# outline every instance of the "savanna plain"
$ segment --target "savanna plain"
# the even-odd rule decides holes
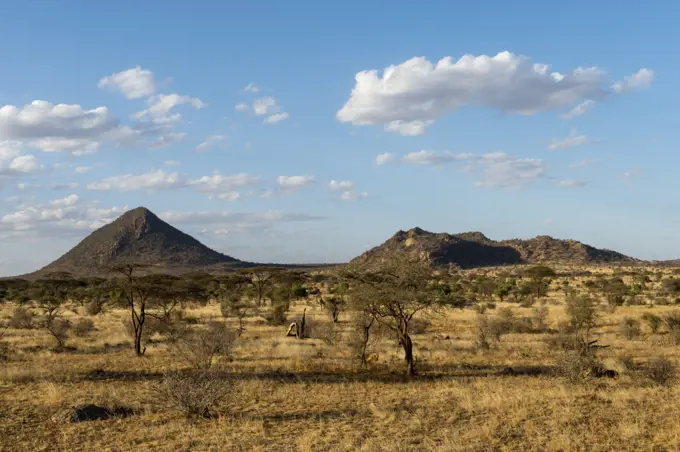
[[[332,269],[308,271],[274,270],[241,271],[225,276],[196,275],[184,277],[124,275],[117,279],[77,281],[66,275],[52,275],[36,281],[0,280],[0,449],[10,451],[71,450],[244,450],[311,451],[658,450],[680,449],[680,387],[676,383],[676,363],[680,355],[680,271],[671,267],[629,266],[566,267],[522,266],[468,270],[451,269],[430,274],[407,263],[389,276]]]

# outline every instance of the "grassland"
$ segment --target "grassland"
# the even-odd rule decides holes
[[[662,316],[679,308],[649,304],[603,310],[594,336],[609,347],[597,355],[606,366],[619,372],[616,378],[590,378],[573,384],[554,372],[563,353],[546,345],[547,334],[505,334],[499,344],[486,351],[475,346],[477,313],[474,309],[445,309],[429,315],[430,326],[413,336],[419,376],[404,378],[401,350],[392,337],[385,337],[373,350],[379,358],[362,371],[343,340],[332,346],[320,340],[284,337],[286,327],[267,325],[261,316],[249,317],[231,360],[219,363],[214,374],[233,382],[229,397],[220,404],[220,415],[211,419],[186,419],[181,413],[167,409],[152,389],[167,371],[186,369],[170,343],[155,335],[143,357],[136,357],[122,322],[129,313],[116,309],[94,317],[75,306],[64,315],[72,321],[85,316],[92,319],[97,329],[86,336],[69,338],[69,351],[52,352],[53,340],[44,329],[7,329],[4,338],[13,350],[10,360],[0,363],[0,450],[249,450],[307,451],[494,450],[680,450],[680,386],[653,384],[644,371],[650,361],[661,356],[677,362],[680,352],[665,329],[653,334],[643,325],[642,335],[630,341],[622,336],[621,325],[626,316],[638,319],[646,312]],[[108,420],[76,423],[63,422],[62,413],[72,406],[87,403],[131,409],[133,414]],[[557,279],[545,300],[551,329],[565,319],[564,298]],[[222,319],[218,305],[187,308],[184,315],[201,324]],[[300,300],[292,307],[291,317],[307,308],[307,315],[322,323],[328,317],[314,300]],[[496,310],[507,306],[519,316],[531,316],[534,308],[496,301]],[[0,306],[0,320],[4,325],[15,307],[8,303]],[[348,312],[340,315],[340,330],[349,329]],[[572,278],[571,286],[579,286],[586,278]]]

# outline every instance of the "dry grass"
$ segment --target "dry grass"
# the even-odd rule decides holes
[[[400,347],[388,336],[375,349],[380,359],[367,371],[358,371],[350,349],[342,339],[332,345],[318,339],[299,340],[283,337],[286,327],[267,326],[261,317],[251,317],[233,353],[233,359],[212,370],[230,382],[229,396],[219,403],[216,418],[187,420],[183,413],[158,403],[154,388],[169,371],[187,372],[187,366],[174,356],[172,345],[159,336],[153,336],[145,357],[135,357],[121,322],[127,313],[115,310],[92,318],[96,330],[84,337],[71,336],[68,344],[75,349],[60,353],[51,352],[52,339],[45,330],[8,329],[4,338],[15,351],[10,361],[0,362],[0,450],[216,450],[346,451],[441,450],[680,450],[680,386],[650,384],[644,369],[660,355],[675,363],[680,359],[680,348],[671,340],[663,325],[654,334],[645,326],[640,336],[629,341],[620,332],[625,318],[639,319],[647,312],[663,317],[675,309],[671,306],[629,306],[603,315],[594,337],[611,348],[599,351],[599,359],[620,374],[616,379],[591,379],[575,385],[552,373],[559,356],[544,343],[548,334],[508,333],[490,351],[475,348],[477,313],[471,309],[450,311],[429,317],[431,326],[413,337],[420,377],[403,379]],[[107,420],[71,424],[50,421],[53,414],[67,407],[85,403],[131,408],[135,415]],[[554,329],[565,319],[562,292],[553,291],[547,304],[547,327]],[[221,318],[218,304],[186,311],[204,324]],[[300,315],[303,308],[320,323],[327,321],[327,313],[310,303],[298,303],[288,316]],[[510,307],[517,316],[534,316],[534,309],[498,302],[498,308]],[[15,306],[0,306],[0,319],[5,322]],[[65,315],[73,322],[86,316],[84,311]],[[349,328],[347,313],[340,316],[339,328]]]

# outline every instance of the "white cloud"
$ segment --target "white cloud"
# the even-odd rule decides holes
[[[37,171],[41,168],[37,158],[32,155],[22,155],[12,159],[9,163],[8,167],[9,171],[12,171],[18,173],[32,173]]]
[[[479,186],[507,188],[521,187],[535,180],[544,176],[547,170],[547,165],[541,159],[525,158],[516,158],[501,152],[486,154],[478,159],[478,163],[483,167],[481,176],[475,185]]]
[[[0,231],[14,235],[36,234],[41,237],[47,236],[52,237],[56,235],[79,235],[102,226],[112,221],[118,216],[127,210],[127,206],[123,207],[115,207],[106,209],[98,208],[95,202],[83,202],[76,194],[71,194],[66,197],[35,205],[23,205],[17,210],[0,217]]]
[[[376,157],[375,161],[376,165],[384,165],[394,160],[395,156],[394,154],[390,153],[381,153]]]
[[[260,90],[260,88],[253,83],[252,82],[248,84],[244,89],[245,92],[254,93],[258,93]]]
[[[60,138],[82,139],[96,137],[117,127],[118,123],[106,107],[100,107],[90,110],[84,110],[78,105],[71,105],[63,104],[53,105],[46,101],[36,100],[20,109],[12,105],[6,105],[0,109],[0,139],[13,139],[20,140],[27,139]]]
[[[177,113],[169,117],[168,115],[173,108],[179,105],[188,104],[197,109],[205,108],[207,105],[198,98],[189,96],[173,93],[171,94],[161,94],[148,98],[149,107],[142,111],[136,113],[131,116],[135,119],[139,119],[148,116],[161,123],[174,122],[182,118]]]
[[[330,189],[335,191],[344,190],[352,190],[354,187],[354,183],[350,181],[342,181],[330,180],[329,185]]]
[[[168,173],[162,170],[150,171],[152,172],[136,175],[130,174],[108,177],[96,182],[89,184],[87,188],[90,190],[116,190],[121,191],[144,190],[160,190],[178,188],[186,186],[186,182],[183,176],[176,172]]]
[[[571,109],[568,113],[561,115],[561,117],[565,119],[569,119],[580,116],[584,114],[588,111],[594,107],[595,103],[593,100],[585,100]]]
[[[155,93],[156,86],[153,73],[151,71],[142,69],[140,66],[139,66],[101,78],[97,86],[103,88],[107,87],[119,91],[129,99],[135,99],[149,96]]]
[[[154,141],[149,144],[149,149],[159,149],[170,146],[179,142],[186,137],[186,133],[176,132],[172,132],[167,134],[158,136]]]
[[[266,97],[256,100],[253,105],[253,108],[255,115],[260,116],[272,114],[279,112],[279,107],[273,97]]]
[[[434,120],[423,121],[419,120],[411,121],[404,121],[398,120],[396,121],[392,121],[385,125],[385,130],[390,132],[394,132],[404,136],[415,136],[424,135],[426,127],[432,124]]]
[[[94,168],[91,166],[79,166],[74,169],[74,173],[79,174],[83,174],[88,172]]]
[[[279,186],[280,190],[285,191],[295,191],[311,185],[315,183],[315,180],[313,176],[309,176],[278,176],[276,180]]]
[[[234,199],[234,192],[243,188],[257,185],[261,181],[260,177],[252,176],[246,173],[241,173],[230,175],[225,175],[215,171],[213,175],[190,180],[188,184],[196,188],[199,192],[211,194],[221,199]]]
[[[351,201],[359,199],[368,197],[368,193],[364,192],[358,193],[351,191],[345,191],[340,195],[340,199],[344,201]]]
[[[569,165],[570,168],[579,168],[591,165],[592,164],[597,163],[601,160],[599,159],[586,159],[588,160],[583,160]]]
[[[263,122],[265,124],[274,124],[289,118],[291,116],[286,112],[282,112],[280,113],[276,113],[267,117]]]
[[[449,152],[440,152],[424,150],[416,152],[411,152],[405,155],[402,159],[403,163],[429,165],[438,165],[454,161],[459,161],[468,159],[472,157],[472,154],[463,153],[461,154],[456,154]]]
[[[247,111],[249,108],[247,104],[245,103],[240,103],[235,106],[235,110],[238,111]]]
[[[582,135],[577,134],[576,130],[572,129],[569,136],[563,139],[555,139],[548,147],[549,150],[556,150],[573,148],[578,147],[596,142],[596,140],[590,140],[586,135]]]
[[[240,192],[236,191],[231,191],[233,192],[227,192],[218,194],[216,197],[219,199],[221,199],[233,201],[239,199],[241,196]]]
[[[612,89],[617,93],[624,93],[636,89],[644,90],[649,88],[654,78],[654,72],[646,68],[642,68],[636,73],[632,75],[624,77],[624,80],[617,82],[612,85]]]
[[[226,139],[226,137],[222,135],[217,134],[209,136],[202,142],[196,147],[195,152],[203,152],[207,151],[214,145]]]
[[[599,101],[609,94],[607,74],[597,67],[578,67],[564,74],[552,71],[550,65],[533,63],[530,58],[504,51],[492,57],[485,55],[465,55],[455,62],[452,57],[445,57],[434,64],[423,57],[415,57],[400,64],[388,66],[380,75],[378,70],[365,70],[356,74],[354,87],[349,99],[336,116],[338,121],[361,125],[385,124],[395,131],[406,130],[420,133],[421,129],[446,113],[465,106],[479,106],[495,109],[506,113],[529,115],[539,112],[569,107],[587,100]],[[644,70],[633,79],[627,79],[626,86],[642,86],[645,80],[652,80]],[[625,90],[623,85],[613,90],[620,92]]]
[[[567,188],[580,187],[587,185],[588,181],[569,179],[564,179],[566,180],[561,180],[557,182],[558,186]]]
[[[176,167],[181,165],[181,162],[173,160],[168,160],[164,162],[165,167],[166,166],[172,166]]]
[[[79,185],[78,183],[74,182],[72,183],[54,183],[50,184],[50,188],[53,190],[71,190],[78,187]]]
[[[45,152],[69,152],[75,156],[80,156],[92,154],[98,152],[100,148],[100,143],[91,139],[76,139],[54,138],[44,138],[29,142],[31,146],[39,149]]]

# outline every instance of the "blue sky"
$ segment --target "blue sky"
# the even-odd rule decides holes
[[[412,227],[451,232],[479,230],[494,239],[546,235],[575,239],[647,259],[680,258],[677,136],[680,32],[676,31],[680,8],[675,2],[593,2],[491,1],[464,4],[397,2],[235,2],[133,1],[106,2],[28,0],[0,6],[0,75],[0,275],[23,273],[52,261],[93,230],[130,208],[142,205],[219,251],[247,260],[286,262],[342,262],[383,241],[398,230]]]

